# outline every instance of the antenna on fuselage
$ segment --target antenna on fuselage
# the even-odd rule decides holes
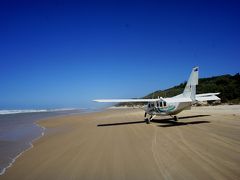
[[[154,98],[154,96],[155,92],[153,92],[152,97],[153,100]]]

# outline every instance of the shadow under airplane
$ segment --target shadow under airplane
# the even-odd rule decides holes
[[[165,119],[152,119],[151,122],[154,123],[159,123],[164,125],[157,125],[160,127],[168,127],[177,126],[190,125],[206,123],[210,123],[210,121],[198,121],[184,122],[174,121],[173,118],[169,118]],[[134,121],[130,122],[125,122],[113,123],[103,124],[99,124],[97,125],[98,127],[111,126],[125,125],[132,124],[147,123],[144,121]],[[194,118],[210,116],[211,115],[197,115],[193,116],[186,116],[180,117],[177,119],[183,119]]]
[[[134,124],[145,123],[145,121],[133,121],[131,122],[125,122],[115,123],[105,124],[101,124],[97,125],[98,127],[103,126],[114,126],[121,125]]]

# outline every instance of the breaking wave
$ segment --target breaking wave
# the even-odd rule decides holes
[[[62,111],[75,110],[75,108],[60,108],[58,109],[32,109],[16,110],[0,110],[0,115],[11,114],[25,113],[29,113],[44,112],[49,112]]]

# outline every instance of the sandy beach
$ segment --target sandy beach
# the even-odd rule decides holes
[[[172,122],[169,117],[157,117],[150,125],[143,122],[144,111],[137,109],[113,109],[100,112],[71,116],[61,117],[39,121],[39,125],[46,128],[45,136],[34,142],[34,147],[26,152],[16,160],[12,167],[8,168],[5,174],[0,177],[0,179],[78,179],[94,179],[98,180],[117,179],[144,179],[240,179],[240,105],[226,106],[201,107],[195,107],[190,111],[185,111],[179,114],[179,122]]]

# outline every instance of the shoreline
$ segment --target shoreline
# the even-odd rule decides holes
[[[29,141],[29,147],[25,149],[18,154],[17,153],[16,157],[14,157],[10,163],[4,168],[2,170],[0,173],[0,176],[4,175],[8,169],[12,167],[12,166],[18,158],[24,154],[24,153],[28,151],[34,147],[33,143],[40,139],[41,138],[45,135],[45,132],[46,128],[37,123],[34,123],[34,125],[35,125],[43,130],[41,134],[39,134],[41,135],[31,141],[30,143]]]
[[[41,125],[41,121],[52,121],[56,120],[60,118],[69,117],[80,116],[86,114],[91,114],[104,112],[109,110],[111,109],[99,109],[101,110],[88,111],[80,113],[76,113],[65,115],[57,115],[53,117],[45,118],[38,120],[35,122],[33,124],[41,129],[42,129],[42,131],[40,135],[32,140],[32,141],[28,143],[29,147],[28,147],[16,155],[8,165],[4,168],[2,170],[0,173],[0,178],[6,173],[8,169],[12,167],[17,160],[19,158],[27,152],[33,148],[34,148],[34,143],[37,143],[37,141],[44,137],[46,133],[44,132],[48,129],[45,126]]]
[[[59,179],[65,179],[69,177],[73,179],[105,179],[111,177],[110,179],[115,179],[124,176],[120,173],[127,173],[125,179],[148,177],[152,179],[158,179],[170,173],[173,178],[180,176],[189,179],[198,174],[200,179],[207,178],[240,177],[239,168],[240,163],[235,155],[238,151],[240,135],[239,133],[240,117],[238,106],[234,106],[233,110],[228,106],[219,107],[215,108],[197,107],[178,116],[186,117],[190,115],[191,119],[180,119],[181,126],[169,125],[165,122],[158,124],[157,120],[149,125],[141,123],[143,116],[143,111],[134,109],[114,109],[77,115],[72,115],[61,117],[44,119],[37,121],[38,127],[45,128],[43,134],[32,142],[32,146],[18,156],[0,177],[4,179],[16,179],[29,177],[27,179],[43,179],[55,177]],[[212,163],[209,164],[203,159],[204,156]],[[175,141],[176,137],[180,137],[178,133],[182,134],[180,140]],[[227,166],[226,161],[231,162],[232,166]],[[174,161],[175,163],[174,168],[169,168]],[[192,159],[200,161],[196,165]],[[216,168],[212,168],[211,164],[215,164]],[[209,114],[206,117],[200,114]],[[194,118],[195,114],[201,116]],[[201,149],[206,147],[208,151]],[[179,164],[176,158],[180,158]],[[124,169],[126,162],[128,167]],[[226,112],[221,110],[226,108]],[[145,165],[140,162],[148,163]],[[108,171],[103,170],[107,167]],[[176,155],[171,156],[172,153]],[[180,141],[184,138],[183,142]]]
[[[35,142],[41,138],[45,135],[45,130],[47,129],[43,126],[42,126],[36,122],[33,124],[35,125],[41,129],[42,129],[42,131],[40,135],[41,136],[39,136],[31,141],[30,143],[29,141],[29,147],[25,149],[18,154],[17,153],[16,157],[14,157],[10,163],[4,168],[3,169],[0,173],[0,176],[4,175],[7,170],[13,165],[16,160],[26,152],[34,147],[33,143],[34,145],[34,141]]]
[[[39,136],[38,136],[34,138],[29,142],[28,143],[26,148],[24,148],[19,152],[12,158],[11,157],[11,161],[6,164],[6,167],[3,167],[1,171],[0,172],[0,177],[5,174],[8,169],[14,164],[16,160],[20,157],[26,152],[33,148],[34,147],[34,143],[45,135],[45,132],[46,128],[39,123],[42,121],[48,120],[50,121],[57,118],[65,117],[83,114],[87,113],[91,113],[95,111],[88,111],[84,112],[84,111],[82,112],[78,112],[67,114],[50,115],[49,117],[45,117],[41,119],[35,120],[35,121],[33,120],[32,124],[36,127],[38,127],[41,132],[40,132]],[[57,110],[51,111],[44,111],[40,110],[42,111],[26,112],[11,114],[0,114],[3,115],[12,115],[10,116],[17,114],[22,115],[26,114],[29,115],[35,113],[44,113],[57,112],[57,111]],[[68,110],[63,109],[65,110],[61,111],[58,111],[60,113],[64,111],[67,112]],[[74,111],[77,109],[72,109],[70,111]],[[82,110],[81,108],[80,110]]]

